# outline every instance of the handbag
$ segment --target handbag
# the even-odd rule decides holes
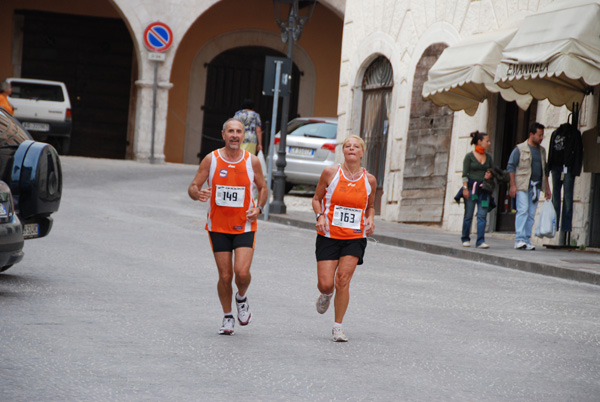
[[[545,201],[542,207],[535,233],[536,236],[541,238],[545,237],[552,238],[556,235],[556,213],[553,204],[549,201]]]

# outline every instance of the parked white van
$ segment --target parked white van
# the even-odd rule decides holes
[[[70,100],[65,83],[54,81],[20,78],[7,78],[12,88],[12,93],[9,97],[9,101],[14,108],[14,116],[30,133],[36,140],[52,144],[62,154],[68,154],[70,145],[72,126],[72,116]]]

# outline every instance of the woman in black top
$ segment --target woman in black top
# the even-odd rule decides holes
[[[475,206],[477,204],[477,238],[476,247],[488,249],[489,245],[485,241],[485,230],[487,214],[489,206],[490,193],[481,188],[481,184],[486,180],[491,179],[492,175],[489,171],[493,165],[492,157],[487,151],[491,144],[488,134],[476,131],[470,134],[472,139],[471,144],[475,146],[473,151],[466,154],[463,164],[463,196],[465,200],[465,212],[461,240],[464,247],[470,247],[470,234]]]

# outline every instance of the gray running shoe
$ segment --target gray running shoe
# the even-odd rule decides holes
[[[224,316],[222,325],[219,331],[220,336],[221,335],[233,335],[234,333],[234,325],[235,321],[233,317],[225,317]]]
[[[526,252],[527,251],[530,251],[535,250],[535,246],[533,244],[529,243],[527,243],[525,247]]]
[[[517,249],[525,249],[527,245],[527,243],[523,241],[516,241],[515,244],[514,248]]]
[[[333,294],[329,295],[321,294],[318,298],[316,304],[316,309],[318,313],[323,314],[327,311],[330,304],[330,301],[333,295]]]
[[[238,302],[236,297],[237,311],[237,316],[239,324],[242,326],[248,325],[252,320],[252,315],[249,309],[249,305],[246,297],[246,301],[242,302]],[[237,293],[236,296],[237,298]]]
[[[342,327],[333,327],[332,331],[333,339],[334,342],[346,342],[349,340],[348,339],[343,330]]]

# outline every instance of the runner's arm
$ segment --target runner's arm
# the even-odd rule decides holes
[[[251,159],[252,167],[254,171],[254,181],[256,185],[258,190],[258,194],[257,207],[251,208],[248,212],[247,217],[250,222],[254,221],[260,213],[259,205],[262,209],[264,207],[267,201],[268,195],[268,191],[267,187],[262,170],[262,167],[257,156],[251,155]]]
[[[206,156],[202,161],[199,166],[198,170],[193,180],[188,189],[188,194],[192,200],[198,200],[204,202],[210,198],[211,192],[210,188],[202,190],[203,184],[207,181],[210,169],[212,158],[212,153]]]
[[[375,196],[377,185],[376,177],[368,173],[367,178],[371,187],[372,191],[368,198],[367,208],[365,212],[366,224],[366,232],[367,236],[373,235],[375,228],[374,219],[375,211],[374,204],[375,200]]]
[[[312,200],[312,204],[315,214],[321,214],[323,213],[322,206],[322,201],[326,193],[326,188],[330,183],[333,178],[337,169],[337,166],[329,166],[323,170]],[[317,219],[316,228],[318,232],[322,232],[326,230],[327,222],[323,214],[321,216]]]

